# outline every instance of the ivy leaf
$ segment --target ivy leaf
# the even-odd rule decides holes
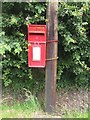
[[[15,16],[12,15],[10,20],[10,24],[13,25],[13,24],[17,24],[17,20]]]

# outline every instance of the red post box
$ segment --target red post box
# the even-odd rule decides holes
[[[34,25],[30,24],[29,26],[28,24],[28,66],[31,67],[43,67],[41,68],[45,67],[46,52],[46,25]]]

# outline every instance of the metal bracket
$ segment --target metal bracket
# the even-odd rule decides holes
[[[58,58],[57,56],[56,58],[51,58],[45,60],[48,61],[57,60]]]
[[[58,40],[49,40],[47,41],[45,42],[47,43],[58,42]]]

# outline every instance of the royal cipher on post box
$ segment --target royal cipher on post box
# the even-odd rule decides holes
[[[39,25],[29,24],[28,27],[28,66],[31,67],[37,67],[44,68],[45,66],[46,52],[46,25]]]

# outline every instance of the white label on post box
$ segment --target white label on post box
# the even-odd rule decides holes
[[[40,55],[41,51],[39,46],[34,46],[33,49],[33,61],[40,61],[40,57],[41,53]]]

